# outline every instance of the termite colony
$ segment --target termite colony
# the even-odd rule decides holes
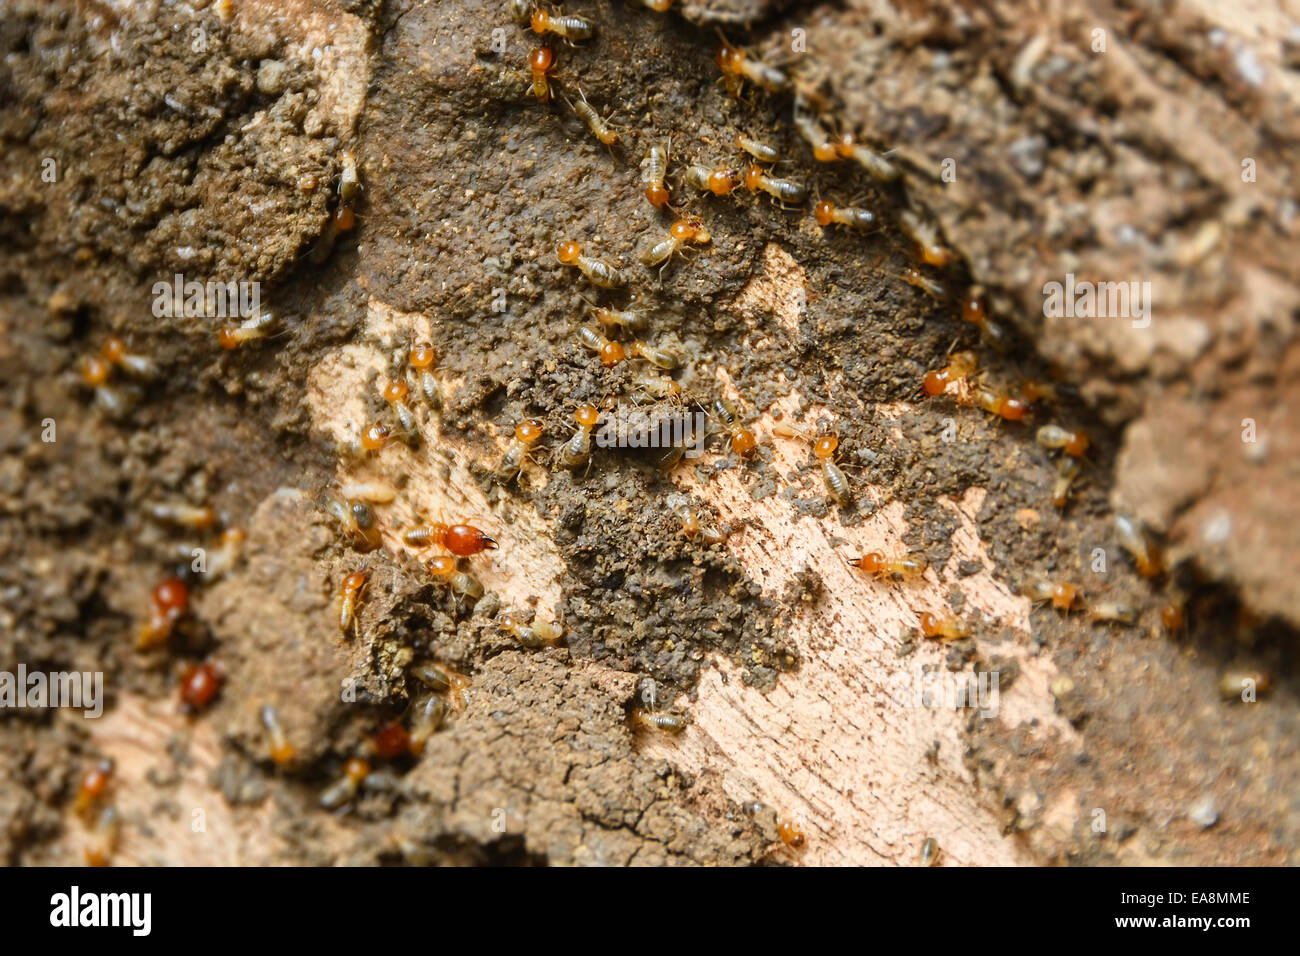
[[[821,97],[795,77],[723,38],[714,58],[726,88],[738,97],[751,87],[791,102],[793,128],[816,164],[842,164],[897,198],[898,215],[828,198],[785,170],[795,159],[750,129],[736,129],[723,150],[680,158],[667,135],[619,129],[601,105],[564,79],[558,51],[577,50],[597,33],[597,23],[520,0],[507,0],[508,11],[531,38],[523,94],[542,104],[563,103],[610,154],[624,155],[641,141],[638,193],[662,220],[630,254],[648,271],[634,274],[601,249],[569,236],[554,236],[555,267],[574,270],[603,301],[589,301],[593,325],[576,324],[572,337],[605,369],[638,362],[631,394],[708,408],[723,455],[743,464],[762,443],[731,396],[696,400],[672,377],[688,360],[676,342],[654,338],[647,310],[610,301],[647,277],[662,284],[666,268],[714,243],[704,212],[715,202],[760,202],[803,215],[832,242],[897,225],[913,244],[914,258],[897,277],[952,311],[986,347],[1003,354],[1011,344],[1008,328],[989,314],[980,288],[954,292],[961,268],[935,223],[906,197],[906,169],[833,123]],[[450,714],[463,707],[470,678],[439,663],[420,661],[408,666],[410,701],[405,716],[376,721],[362,746],[340,763],[318,802],[328,810],[347,808],[365,790],[391,787],[394,774],[419,756]],[[338,447],[342,468],[383,461],[392,442],[415,448],[435,429],[446,402],[434,345],[421,337],[404,344],[404,356],[369,401],[383,411],[372,420],[353,423],[353,433]],[[332,617],[341,640],[356,635],[375,584],[366,555],[384,548],[384,513],[401,493],[385,480],[342,480],[321,502],[321,511],[358,558],[338,571]],[[218,537],[202,569],[169,574],[154,586],[137,638],[142,652],[167,647],[190,612],[191,588],[234,567],[244,535],[205,505],[165,501],[149,508],[155,521]],[[1014,387],[988,378],[975,349],[953,350],[922,378],[918,390],[934,402],[951,401],[1013,424],[1035,421],[1039,407],[1070,402],[1064,385],[1024,379]],[[457,610],[486,595],[475,563],[508,546],[459,515],[390,530]],[[586,401],[572,411],[571,432],[545,449],[546,425],[533,417],[516,421],[490,476],[508,487],[545,451],[553,468],[589,469],[602,409]],[[138,403],[159,369],[117,337],[81,364],[81,379],[104,414],[120,420]],[[1034,430],[1035,443],[1058,463],[1051,503],[1064,511],[1087,459],[1089,436],[1077,427],[1044,420]],[[772,434],[804,443],[830,503],[845,508],[854,502],[852,482],[839,462],[841,436],[832,430],[812,433],[778,422]],[[119,831],[116,811],[105,805],[112,765],[98,764],[86,773],[75,801],[78,813],[94,824],[95,841],[86,851],[88,862],[107,863]],[[1132,625],[1139,619],[1136,607],[1105,599],[1085,603],[1083,590],[1067,580],[1033,580],[1022,586],[1026,596],[1066,614],[1083,607],[1097,623]],[[353,230],[362,189],[357,157],[346,151],[340,158],[336,201],[311,259],[324,262],[338,237]],[[900,587],[929,573],[925,554],[868,552],[848,560],[866,586]],[[674,491],[663,498],[663,519],[693,547],[723,546],[729,531],[707,517],[689,496]],[[523,648],[536,651],[563,643],[565,626],[547,616],[507,611],[494,621],[498,631]],[[225,676],[218,660],[193,660],[179,674],[179,695],[185,712],[199,714],[217,699]],[[1115,521],[1116,539],[1143,578],[1159,578],[1166,570],[1158,545],[1138,523],[1122,516]],[[263,703],[258,712],[269,762],[285,771],[302,771],[298,751],[274,706]],[[268,312],[219,329],[215,346],[232,352],[272,337],[280,323]],[[926,638],[953,642],[972,636],[972,624],[950,613],[920,612],[917,627]],[[690,716],[637,707],[628,714],[633,730],[679,734]],[[1160,613],[1161,626],[1172,635],[1184,628],[1183,602],[1175,597]],[[804,845],[802,827],[783,821],[779,837],[790,847]],[[930,838],[922,849],[923,866],[939,861],[938,845]],[[648,9],[665,14],[671,0],[643,0]],[[681,456],[669,453],[660,465],[669,472]]]

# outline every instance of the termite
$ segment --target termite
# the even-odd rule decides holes
[[[246,320],[237,327],[227,326],[220,328],[218,335],[218,340],[221,347],[226,350],[234,350],[246,343],[266,338],[270,333],[276,321],[275,316],[271,313],[265,313]]]
[[[296,757],[296,749],[289,741],[279,719],[278,713],[273,706],[266,704],[260,708],[260,720],[268,735],[270,743],[270,757],[277,766],[285,767],[291,764]]]
[[[1247,700],[1246,691],[1251,690],[1260,695],[1270,692],[1271,681],[1268,675],[1262,671],[1234,667],[1226,670],[1219,677],[1217,687],[1221,698],[1225,700]]]
[[[157,366],[153,361],[143,356],[129,352],[124,340],[114,335],[105,340],[101,348],[101,354],[104,359],[135,377],[144,380],[150,380],[157,376]]]
[[[947,641],[952,640],[958,640],[969,636],[969,628],[962,620],[950,614],[942,616],[927,612],[920,615],[919,621],[921,630],[925,637]]]
[[[397,497],[397,489],[386,481],[369,481],[351,482],[340,486],[339,492],[345,500],[362,500],[379,504],[391,503]]]
[[[777,823],[778,836],[783,844],[794,849],[798,849],[804,846],[806,839],[801,825],[796,820],[783,819]]]
[[[1024,399],[986,386],[981,385],[976,387],[967,402],[976,405],[986,412],[1008,421],[1020,421],[1029,413],[1030,405]]]
[[[226,528],[218,539],[216,548],[201,548],[193,544],[177,545],[177,557],[190,562],[192,571],[203,576],[204,580],[215,581],[235,566],[248,534],[243,528]],[[191,565],[199,558],[199,550],[204,552],[204,567],[196,567]]]
[[[189,589],[181,579],[173,576],[163,579],[153,589],[151,610],[147,623],[142,626],[138,636],[137,645],[138,649],[147,649],[166,642],[180,618],[188,611],[189,601]]]
[[[681,385],[671,378],[661,375],[646,373],[638,376],[632,380],[631,385],[635,393],[639,393],[646,397],[657,400],[680,398],[683,394]]]
[[[648,149],[641,165],[643,170],[643,181],[646,187],[644,193],[646,199],[655,209],[661,209],[669,205],[671,194],[664,182],[667,172],[670,150],[670,146],[662,146],[653,143]]]
[[[355,548],[363,552],[375,550],[381,543],[381,535],[375,523],[373,513],[364,502],[345,502],[330,498],[324,508],[339,521],[344,531],[352,541]]]
[[[532,93],[539,102],[546,103],[551,97],[550,85],[547,75],[554,65],[554,54],[550,47],[542,46],[534,49],[530,55],[529,64],[532,77]]]
[[[386,445],[392,434],[388,426],[382,423],[374,423],[364,428],[360,433],[359,437],[338,442],[338,450],[340,455],[358,459],[363,458],[382,450]]]
[[[1159,576],[1163,570],[1163,558],[1158,549],[1151,541],[1140,523],[1123,515],[1116,515],[1114,521],[1120,544],[1133,557],[1136,568],[1141,576],[1149,578]]]
[[[702,192],[706,191],[716,195],[727,195],[734,191],[743,181],[740,171],[734,168],[720,167],[712,169],[701,165],[692,164],[686,167],[683,176],[685,182],[693,188]]]
[[[847,504],[851,497],[851,489],[848,479],[834,461],[834,457],[839,441],[837,435],[829,434],[817,438],[813,444],[813,451],[816,458],[821,462],[824,484],[832,499],[840,506]]]
[[[190,713],[196,713],[207,708],[218,693],[224,681],[224,673],[215,665],[209,661],[186,668],[181,677],[180,686],[180,696],[183,709]]]
[[[613,129],[609,125],[594,107],[589,104],[584,95],[579,89],[579,101],[568,103],[574,111],[585,123],[593,134],[604,146],[612,148],[618,144],[620,140],[619,134]]]
[[[578,41],[590,39],[594,33],[594,25],[589,21],[579,16],[548,13],[545,9],[538,8],[533,11],[531,18],[531,29],[538,35],[552,33],[570,41]]]
[[[702,528],[701,533],[701,539],[706,545],[725,544],[729,537],[729,531],[725,528],[719,528],[710,526]]]
[[[84,359],[81,364],[81,378],[86,385],[93,389],[96,405],[106,414],[115,419],[122,419],[144,397],[138,388],[123,386],[112,386],[108,384],[111,368],[110,363],[100,356],[94,355]]]
[[[457,557],[469,557],[480,553],[485,550],[497,550],[499,546],[495,539],[476,527],[465,524],[448,525],[441,523],[434,523],[413,529],[404,533],[403,540],[407,545],[418,548],[441,547]]]
[[[1180,600],[1176,600],[1161,607],[1159,614],[1161,625],[1168,634],[1175,634],[1181,631],[1185,624],[1185,617],[1184,606]]]
[[[698,218],[691,217],[677,220],[671,226],[668,235],[658,242],[647,246],[639,253],[639,259],[646,267],[653,267],[664,263],[687,243],[704,244],[711,242],[711,236]]]
[[[948,295],[947,288],[940,282],[927,276],[915,268],[907,267],[897,276],[908,284],[921,290],[932,297],[939,300],[945,300]]]
[[[475,599],[481,598],[484,592],[481,583],[469,574],[458,569],[457,558],[447,555],[439,555],[429,560],[425,566],[430,574],[446,583],[455,594]]]
[[[413,666],[410,673],[436,693],[446,693],[452,686],[451,680],[445,672],[435,665],[426,663]]]
[[[436,360],[436,352],[430,343],[421,342],[413,345],[409,352],[409,362],[417,377],[420,390],[431,407],[436,410],[442,407],[442,397],[438,381],[432,370]]]
[[[577,267],[587,279],[599,287],[609,289],[617,288],[628,284],[628,279],[621,271],[601,260],[583,254],[581,245],[573,241],[566,241],[557,246],[557,258],[561,263]]]
[[[338,196],[341,203],[350,206],[355,200],[360,190],[360,182],[356,158],[354,153],[349,150],[342,150],[340,154],[341,169],[338,187]]]
[[[757,446],[757,440],[752,431],[739,424],[735,409],[729,401],[720,397],[714,402],[714,411],[730,433],[729,444],[733,453],[740,457],[750,454]]]
[[[510,615],[504,615],[497,621],[501,629],[513,635],[525,648],[536,649],[546,646],[555,646],[559,644],[564,634],[564,627],[556,623],[535,620],[530,624],[522,624]]]
[[[588,302],[591,307],[593,316],[605,329],[616,327],[637,331],[645,329],[648,325],[648,321],[644,312],[639,310],[624,310],[596,305]]]
[[[1138,618],[1138,610],[1131,605],[1114,601],[1107,601],[1092,605],[1089,609],[1090,619],[1094,622],[1116,623],[1128,626],[1136,625]]]
[[[411,754],[416,757],[422,754],[429,738],[440,729],[445,720],[447,712],[447,701],[437,694],[433,694],[429,699],[416,718],[409,734],[408,747]]]
[[[381,450],[386,444],[391,435],[391,430],[384,423],[376,423],[369,426],[362,432],[360,441],[363,449],[370,452]]]
[[[158,503],[148,506],[149,514],[156,520],[198,530],[209,530],[217,523],[217,516],[212,508],[205,506],[194,506],[184,503]]]
[[[392,408],[404,432],[409,436],[417,436],[419,429],[419,423],[413,410],[407,402],[409,389],[405,382],[399,381],[392,381],[382,389],[382,397]]]
[[[953,256],[952,251],[938,240],[938,227],[932,221],[923,218],[912,209],[904,209],[899,215],[900,226],[916,243],[921,261],[930,266],[944,267],[951,263]]]
[[[1084,455],[1089,445],[1089,439],[1086,433],[1081,430],[1070,430],[1055,424],[1047,424],[1039,428],[1036,433],[1036,440],[1039,445],[1048,449],[1064,451],[1066,455],[1077,458]]]
[[[87,866],[100,867],[107,866],[116,850],[119,841],[121,821],[120,815],[114,807],[107,807],[100,812],[93,830],[91,842],[86,845],[83,851]]]
[[[115,763],[110,757],[97,762],[84,772],[81,778],[74,804],[74,810],[78,816],[85,818],[95,809],[110,786],[115,769]]]
[[[801,106],[801,97],[797,97],[794,113],[794,123],[797,131],[812,149],[815,160],[822,162],[837,162],[843,158],[834,142],[815,117]]]
[[[579,328],[579,336],[583,345],[597,354],[602,364],[607,368],[612,368],[627,358],[627,349],[622,343],[608,339],[586,326]]]
[[[644,729],[673,733],[679,733],[687,726],[689,719],[684,715],[678,715],[654,712],[641,708],[636,708],[632,711],[631,718],[634,726]]]
[[[345,633],[354,625],[356,611],[360,602],[360,595],[367,581],[368,572],[363,568],[345,575],[341,583],[336,601],[338,626],[341,632]]]
[[[199,572],[208,580],[217,580],[235,566],[247,536],[246,532],[240,527],[229,527],[222,531],[217,547],[207,552],[206,568]],[[183,558],[194,558],[196,549],[191,545],[184,545],[178,551]]]
[[[970,351],[960,351],[948,356],[949,364],[943,368],[927,372],[923,382],[923,390],[930,396],[942,395],[951,384],[967,379],[977,370],[978,362],[976,354]]]
[[[635,340],[628,346],[627,353],[633,357],[642,359],[665,371],[671,371],[680,367],[683,361],[683,356],[674,349],[650,344],[640,340]]]
[[[522,422],[516,427],[512,438],[495,470],[496,477],[503,481],[509,481],[518,475],[530,450],[543,435],[543,424],[533,418]]]
[[[327,240],[331,246],[334,239],[340,234],[351,231],[356,226],[356,219],[354,211],[350,205],[340,204],[333,212],[330,218]]]
[[[1008,337],[1004,327],[994,322],[988,315],[982,297],[973,291],[968,291],[961,303],[961,311],[962,319],[976,326],[980,331],[985,340],[999,349],[1005,349]]]
[[[787,91],[790,87],[790,81],[784,72],[748,55],[744,50],[733,46],[723,39],[716,53],[715,61],[729,82],[733,94],[738,92],[740,79],[746,79],[769,92],[780,93]]]
[[[655,12],[662,13],[666,13],[671,7],[673,0],[642,0],[643,4],[648,8]]]
[[[932,867],[938,864],[942,854],[939,844],[935,838],[929,837],[923,842],[918,855],[918,860],[921,866],[926,867]]]
[[[858,558],[850,559],[848,564],[880,579],[892,578],[905,580],[919,578],[929,566],[928,558],[921,554],[911,553],[899,556],[887,557],[879,552],[870,552]]]
[[[783,204],[799,204],[807,197],[807,189],[803,185],[787,180],[774,178],[767,175],[757,164],[749,166],[744,175],[745,187],[752,192],[762,190]]]
[[[1053,505],[1059,509],[1064,509],[1068,503],[1071,490],[1081,470],[1078,460],[1068,456],[1064,456],[1057,462],[1058,473],[1053,487],[1052,498]]]
[[[392,720],[382,725],[369,737],[364,746],[364,752],[375,757],[390,760],[406,755],[410,750],[410,734],[400,721]]]
[[[678,517],[682,525],[682,533],[689,538],[694,538],[701,532],[701,525],[698,514],[686,496],[678,493],[674,493],[667,496],[666,503],[669,509]]]
[[[838,207],[827,201],[819,201],[814,208],[814,217],[819,226],[828,227],[834,224],[856,229],[868,229],[873,227],[877,219],[871,210],[855,207]]]
[[[1077,395],[1077,391],[1068,386],[1035,378],[1025,378],[1020,381],[1020,391],[1023,397],[1032,404],[1041,401],[1060,402],[1068,395]]]
[[[780,154],[777,149],[768,144],[753,138],[743,133],[738,132],[734,140],[734,145],[748,154],[760,163],[774,164],[780,160]]]
[[[362,782],[371,772],[370,763],[360,758],[350,758],[344,766],[343,776],[324,791],[319,799],[320,805],[326,809],[337,809],[354,799]]]
[[[852,134],[845,132],[836,144],[837,151],[842,158],[856,162],[873,177],[883,182],[892,182],[899,178],[901,170],[882,155],[857,142]]]
[[[558,457],[559,463],[566,467],[576,468],[590,461],[592,432],[599,422],[600,414],[597,408],[590,404],[583,404],[575,410],[574,418],[577,428],[574,434],[561,448]]]
[[[1075,585],[1065,582],[1054,583],[1044,579],[1038,579],[1028,583],[1023,589],[1024,595],[1035,601],[1048,601],[1055,609],[1068,612],[1075,604],[1081,594]]]

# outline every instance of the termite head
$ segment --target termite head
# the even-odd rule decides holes
[[[99,356],[89,356],[82,362],[81,375],[84,382],[91,387],[98,387],[103,385],[107,382],[110,370],[109,362]]]
[[[715,54],[715,62],[723,73],[733,74],[739,70],[739,61],[742,55],[739,51],[724,40],[722,40]]]
[[[530,67],[534,72],[543,73],[551,69],[554,62],[554,55],[552,49],[546,46],[542,46],[534,49],[530,56]]]
[[[690,217],[675,221],[670,229],[670,236],[679,241],[690,241],[703,244],[711,241],[711,237],[698,218]]]
[[[824,461],[832,458],[838,446],[838,437],[834,434],[827,434],[816,439],[813,445],[813,450],[815,457]]]
[[[544,427],[542,423],[535,419],[530,419],[522,422],[515,428],[515,438],[519,441],[525,444],[532,444],[539,440],[542,436]]]
[[[377,451],[384,447],[391,435],[390,429],[382,423],[377,423],[369,426],[362,432],[361,439],[362,447],[369,451]]]
[[[735,169],[723,168],[713,170],[709,175],[707,182],[711,192],[717,195],[725,195],[733,191],[742,181],[742,177],[739,171]]]
[[[922,260],[929,265],[942,268],[950,264],[953,258],[953,253],[944,245],[937,243],[929,243],[927,244],[918,244],[918,249]]]
[[[626,348],[618,341],[605,341],[601,346],[599,353],[600,360],[606,368],[612,368],[626,359]]]
[[[410,348],[409,358],[410,364],[416,368],[423,369],[432,367],[436,359],[436,353],[432,345],[428,343],[417,343]]]
[[[457,568],[456,559],[448,555],[439,555],[430,559],[426,564],[426,568],[432,576],[443,578],[449,577],[456,572]]]
[[[101,354],[109,363],[118,363],[127,353],[126,343],[120,338],[115,336],[111,336],[104,341],[101,347]]]
[[[732,435],[730,442],[732,451],[737,455],[743,457],[752,452],[757,447],[757,440],[752,431],[746,428],[738,428]]]

